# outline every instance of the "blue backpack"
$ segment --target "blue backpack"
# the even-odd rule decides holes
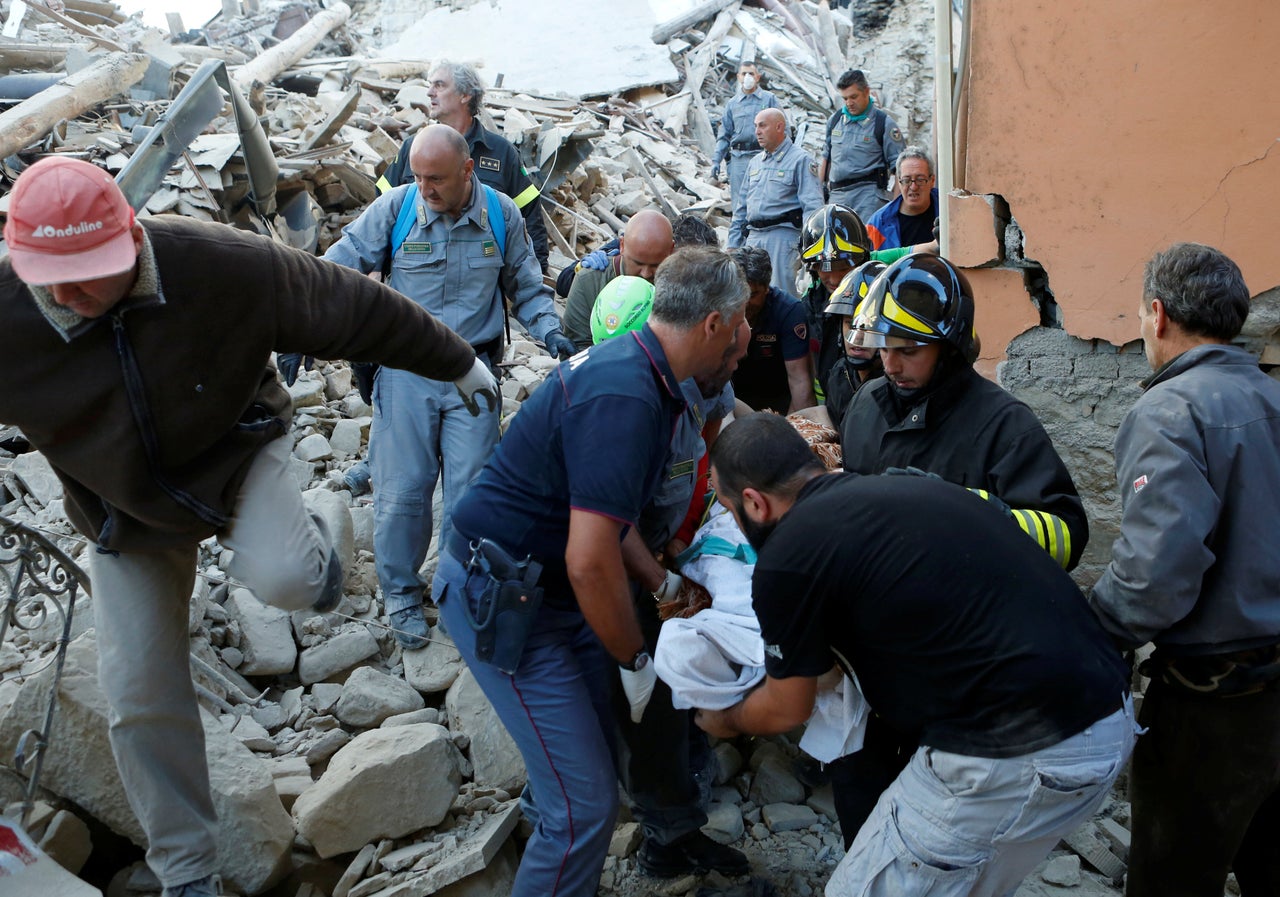
[[[398,212],[391,236],[391,252],[388,258],[387,267],[389,271],[391,259],[397,254],[411,230],[414,222],[418,188],[416,183],[412,183]],[[505,255],[506,229],[505,220],[496,191],[487,185],[481,184],[486,197],[488,213],[488,223],[497,243],[499,254]]]

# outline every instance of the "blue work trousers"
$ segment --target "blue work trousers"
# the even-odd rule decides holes
[[[481,572],[469,572],[448,551],[444,551],[435,577],[439,611],[457,648],[521,752],[537,807],[535,829],[525,847],[511,897],[595,897],[617,814],[617,774],[611,743],[610,689],[618,668],[579,611],[541,607],[515,674],[509,675],[475,657],[476,636],[462,605],[468,601],[474,616],[487,579]]]
[[[880,190],[874,182],[869,181],[830,191],[829,202],[853,209],[864,223],[868,221],[872,215],[885,205],[892,197]]]
[[[374,488],[374,544],[375,566],[387,614],[422,603],[424,584],[417,573],[427,554],[432,534],[432,496],[443,465],[443,500],[442,539],[447,534],[452,508],[493,452],[499,438],[498,413],[486,410],[482,402],[480,416],[471,416],[453,383],[430,380],[404,371],[384,367],[379,371],[374,390],[374,413],[369,452]]]
[[[747,225],[746,192],[744,185],[745,175],[751,159],[756,153],[745,151],[730,151],[727,163],[732,209],[732,216],[728,236],[728,248],[732,249],[742,246],[746,237]]]
[[[797,295],[796,276],[799,266],[799,250],[800,228],[788,224],[780,224],[769,227],[751,230],[744,245],[763,248],[768,252],[772,263],[772,274],[771,285],[790,295]]]

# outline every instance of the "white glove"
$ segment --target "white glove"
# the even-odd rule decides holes
[[[639,724],[650,700],[656,683],[656,672],[652,660],[645,652],[638,669],[633,671],[621,666],[619,668],[621,683],[631,709],[631,718],[634,723]]]
[[[474,416],[479,416],[480,412],[478,397],[483,397],[490,412],[499,407],[499,388],[496,380],[486,365],[477,356],[470,371],[462,377],[453,382],[469,412]]]
[[[658,589],[654,590],[652,594],[656,602],[662,604],[676,599],[683,585],[683,577],[673,571],[668,571],[664,580]]]

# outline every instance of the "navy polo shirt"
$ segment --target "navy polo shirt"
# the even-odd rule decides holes
[[[752,332],[746,355],[741,359],[732,379],[735,395],[755,410],[769,409],[785,414],[790,409],[791,395],[784,362],[805,357],[809,352],[806,309],[801,301],[774,287],[770,287],[764,304],[756,321],[751,324]]]
[[[559,365],[524,404],[493,455],[453,509],[452,526],[466,539],[490,538],[516,556],[532,555],[547,567],[543,582],[551,590],[564,586],[564,557],[572,508],[600,514],[630,526],[635,524],[664,472],[676,424],[686,408],[685,398],[656,337],[647,325],[640,330],[588,348]]]

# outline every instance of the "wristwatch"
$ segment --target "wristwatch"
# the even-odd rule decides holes
[[[621,668],[631,672],[637,672],[643,669],[650,664],[652,659],[649,653],[646,649],[642,648],[633,656],[629,662],[618,664]]]

